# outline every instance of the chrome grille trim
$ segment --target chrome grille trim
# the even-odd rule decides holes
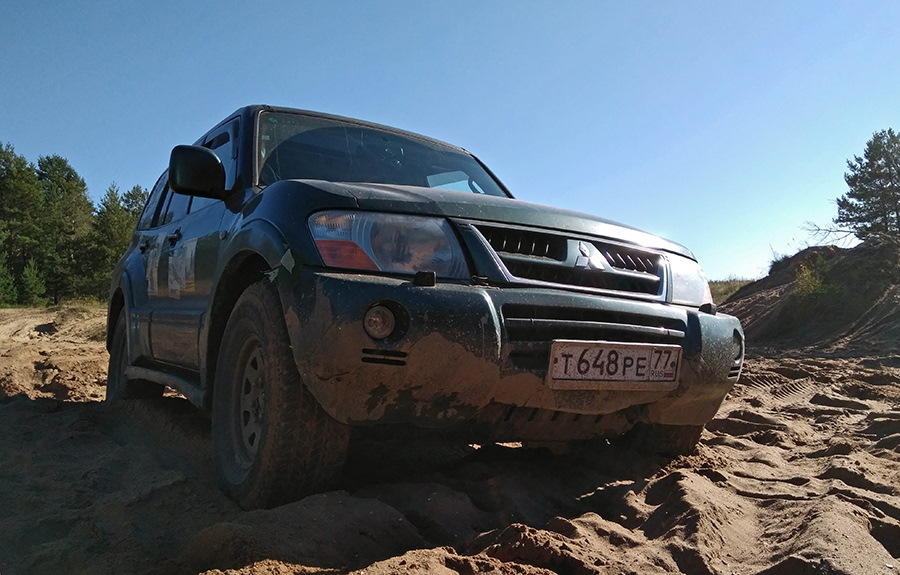
[[[580,291],[610,293],[657,301],[665,301],[666,295],[667,262],[663,255],[648,249],[595,238],[585,238],[561,233],[515,226],[507,226],[473,222],[472,227],[490,248],[496,261],[500,264],[511,283],[515,283],[557,287],[563,286]]]

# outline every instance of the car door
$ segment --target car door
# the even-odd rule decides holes
[[[226,209],[224,201],[209,198],[191,197],[170,191],[170,201],[162,221],[159,237],[163,247],[158,265],[159,289],[158,303],[151,319],[151,339],[154,358],[158,361],[193,370],[200,369],[199,336],[209,306],[213,276],[217,266],[220,242],[220,225]],[[234,143],[238,122],[232,122],[209,135],[204,144],[220,156],[226,171],[226,190],[235,184],[235,150]]]
[[[168,178],[165,171],[153,187],[136,226],[136,248],[128,256],[126,265],[131,297],[129,329],[131,330],[131,356],[133,361],[138,361],[144,358],[152,358],[149,334],[149,327],[155,300],[158,295],[158,268],[161,245],[159,239],[159,231],[156,227],[165,196]]]

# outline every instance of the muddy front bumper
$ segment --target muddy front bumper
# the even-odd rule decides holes
[[[639,421],[675,425],[702,425],[712,418],[739,375],[743,354],[743,332],[737,319],[726,315],[713,315],[670,305],[536,288],[496,288],[438,283],[434,286],[419,286],[410,281],[353,274],[303,272],[298,273],[291,288],[282,291],[294,355],[301,377],[325,410],[337,420],[353,425],[407,424],[431,428],[459,428],[475,436],[493,439],[577,439],[610,432],[623,432]],[[677,387],[670,391],[572,390],[551,389],[545,382],[553,339],[565,339],[678,344],[684,349]],[[397,319],[394,334],[379,341],[369,336],[364,326],[365,313],[375,304],[389,308]]]

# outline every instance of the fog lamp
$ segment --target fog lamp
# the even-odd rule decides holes
[[[392,334],[396,324],[396,320],[393,312],[388,308],[382,305],[375,305],[366,312],[364,319],[364,328],[369,335],[375,339],[382,339],[386,338]]]

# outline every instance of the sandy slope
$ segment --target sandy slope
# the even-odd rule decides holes
[[[900,572],[900,360],[891,355],[834,355],[807,350],[803,356],[753,358],[717,418],[708,425],[697,453],[673,461],[638,454],[619,442],[586,445],[566,456],[506,445],[424,451],[388,445],[369,445],[355,451],[339,489],[272,510],[243,512],[218,492],[212,467],[208,420],[177,397],[103,406],[106,354],[101,341],[90,340],[103,330],[103,310],[64,311],[0,310],[0,573],[217,573],[266,574],[355,572],[362,573],[543,573],[886,574]]]

